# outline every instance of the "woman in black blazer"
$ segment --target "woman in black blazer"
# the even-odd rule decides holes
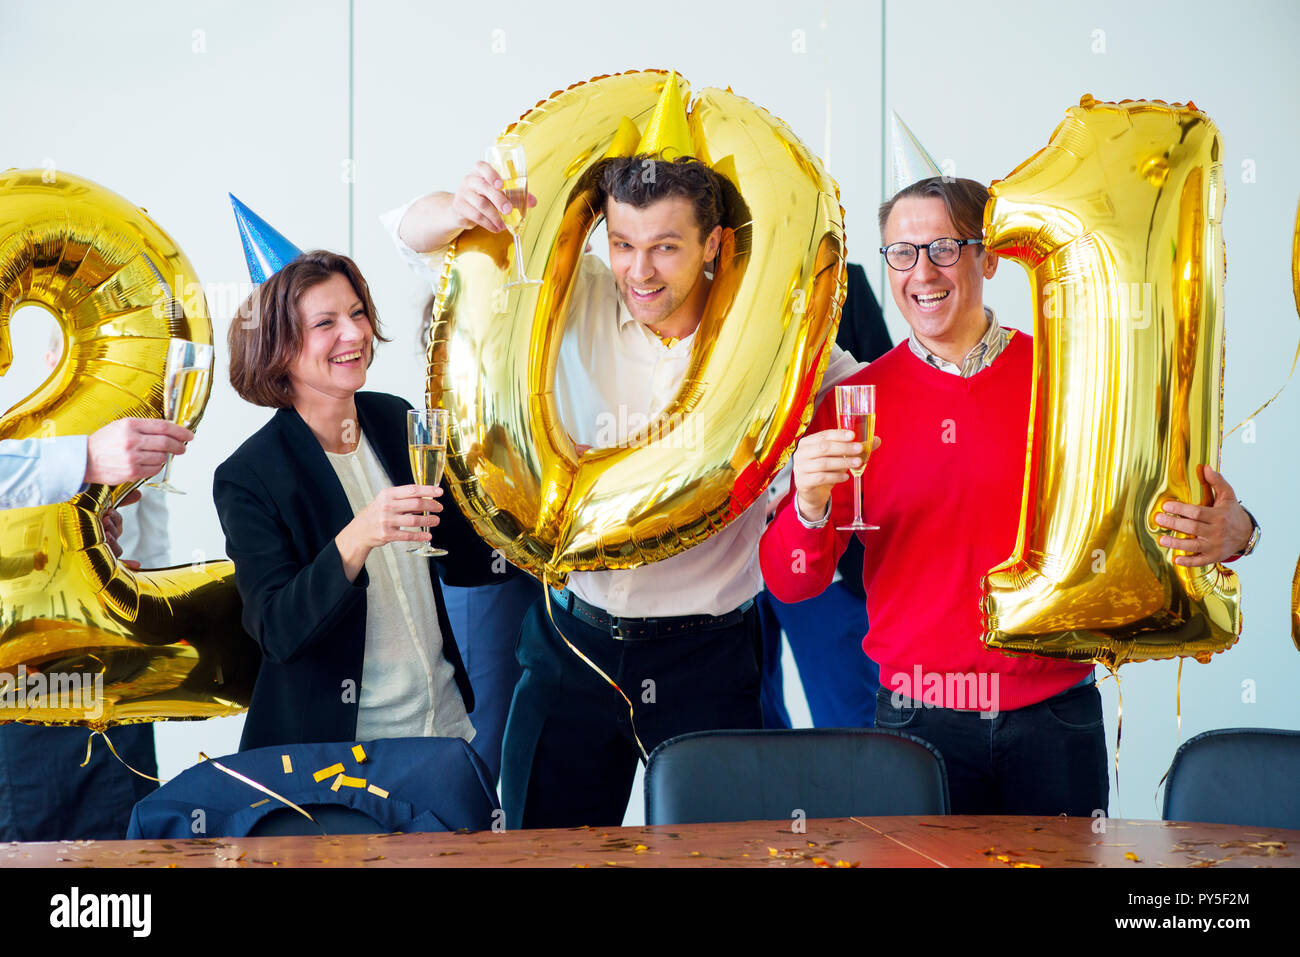
[[[356,740],[360,721],[378,737],[430,734],[471,737],[472,691],[445,612],[438,578],[430,561],[408,553],[408,544],[436,539],[450,553],[439,561],[449,584],[477,585],[496,580],[492,550],[474,533],[445,488],[414,485],[406,448],[405,399],[362,391],[376,340],[384,342],[366,282],[351,259],[325,251],[304,253],[272,276],[253,294],[251,319],[233,319],[229,334],[231,384],[250,403],[278,408],[276,414],[215,471],[213,494],[244,607],[243,624],[262,650],[263,659],[241,741],[241,750],[288,743]]]

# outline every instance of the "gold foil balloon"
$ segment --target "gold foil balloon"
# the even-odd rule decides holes
[[[1169,499],[1207,504],[1198,467],[1219,467],[1224,339],[1221,141],[1215,125],[1194,107],[1142,101],[1103,104],[1085,96],[1055,131],[1048,145],[993,186],[985,217],[986,247],[1021,263],[1029,273],[1033,298],[1035,382],[1021,523],[1014,554],[985,578],[985,640],[991,648],[1107,664],[1188,655],[1203,660],[1235,643],[1241,627],[1238,578],[1221,566],[1185,567],[1172,563],[1178,552],[1160,547],[1155,517]]]
[[[0,511],[0,720],[105,727],[117,723],[229,715],[245,708],[260,659],[255,644],[243,633],[231,562],[221,561],[150,572],[133,572],[116,560],[105,541],[100,515],[133,487],[92,485],[65,504]],[[0,375],[12,361],[8,323],[20,304],[41,304],[56,317],[67,347],[52,376],[0,418],[0,438],[16,439],[88,434],[121,417],[162,417],[164,372],[168,341],[173,337],[212,343],[212,329],[195,272],[177,246],[143,211],[95,183],[61,172],[33,170],[0,173]]]
[[[453,420],[447,469],[456,499],[480,533],[512,562],[554,582],[573,570],[631,567],[670,556],[720,530],[762,494],[811,414],[815,389],[829,355],[844,293],[844,235],[837,186],[789,128],[765,111],[728,91],[704,90],[687,111],[685,86],[669,73],[649,71],[598,78],[551,95],[508,129],[523,140],[528,158],[528,188],[540,201],[524,220],[522,235],[527,275],[544,280],[541,286],[504,289],[514,267],[509,235],[475,230],[461,235],[445,259],[429,349],[428,403],[449,409]],[[674,402],[621,447],[597,449],[580,456],[559,419],[552,391],[569,296],[589,232],[603,214],[587,174],[604,156],[641,154],[692,155],[708,163],[734,186],[717,272],[684,381]]]

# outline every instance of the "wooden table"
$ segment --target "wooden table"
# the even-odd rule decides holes
[[[234,867],[712,867],[884,867],[969,868],[1062,867],[1097,868],[1196,867],[1237,868],[1300,866],[1300,830],[1152,821],[1017,817],[931,816],[807,820],[803,834],[794,831],[791,821],[726,823],[647,827],[558,829],[460,834],[358,835],[263,838],[0,844],[0,868],[26,867],[195,868]]]

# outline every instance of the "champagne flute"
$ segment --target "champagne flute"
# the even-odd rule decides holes
[[[515,254],[517,278],[513,281],[506,283],[506,288],[517,286],[540,285],[542,281],[528,278],[526,274],[522,250],[521,228],[528,209],[528,196],[525,152],[522,140],[516,136],[503,136],[488,150],[488,161],[501,177],[505,194],[511,206],[511,211],[502,217],[506,227],[512,237]]]
[[[852,431],[854,436],[852,440],[864,444],[861,456],[862,466],[850,470],[854,481],[854,518],[851,524],[836,527],[840,530],[879,530],[879,526],[865,522],[862,515],[862,501],[861,478],[872,451],[874,436],[875,406],[875,385],[836,385],[835,390],[838,428]]]
[[[415,484],[436,486],[440,484],[445,464],[446,444],[448,425],[448,414],[446,410],[407,410],[408,449]],[[447,556],[448,552],[429,543],[420,543],[409,548],[407,552],[427,557]],[[423,513],[427,519],[428,513],[427,508]]]
[[[206,398],[214,357],[212,344],[176,339],[169,341],[165,371],[164,396],[164,418],[176,424],[192,423],[199,413]],[[171,485],[169,479],[173,455],[169,453],[163,471],[145,486],[177,494],[186,494],[184,491]]]

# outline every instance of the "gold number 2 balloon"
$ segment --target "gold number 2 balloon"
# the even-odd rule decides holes
[[[1159,546],[1155,517],[1169,499],[1204,502],[1199,466],[1219,466],[1224,342],[1221,141],[1215,125],[1194,107],[1142,101],[1102,103],[1085,96],[1055,131],[1048,145],[993,186],[985,217],[985,244],[1027,268],[1034,298],[1034,388],[1025,488],[1019,534],[1013,556],[987,574],[984,584],[985,640],[990,647],[1107,664],[1188,655],[1204,660],[1234,644],[1240,631],[1239,579],[1220,565],[1197,568],[1174,565],[1175,552]]]
[[[509,234],[464,233],[446,255],[430,341],[427,402],[450,410],[453,423],[447,469],[456,499],[480,533],[512,562],[554,582],[573,570],[627,568],[673,555],[723,527],[761,495],[809,418],[817,384],[828,358],[844,293],[842,214],[834,181],[785,124],[730,91],[704,90],[688,111],[685,88],[672,73],[645,71],[598,78],[554,94],[531,110],[509,129],[523,140],[528,158],[528,187],[540,204],[525,217],[522,238],[528,276],[542,278],[542,286],[504,289],[514,267]],[[580,457],[559,419],[552,391],[568,301],[589,231],[601,216],[589,172],[606,155],[695,155],[734,185],[716,277],[677,400],[619,448],[596,449]]]
[[[0,720],[102,727],[117,723],[226,715],[246,708],[259,660],[256,647],[243,633],[231,562],[221,561],[150,572],[133,572],[116,560],[105,541],[100,515],[132,488],[93,485],[66,503],[0,512]],[[9,323],[16,308],[29,302],[46,307],[59,321],[67,348],[52,376],[0,418],[0,438],[16,439],[88,434],[121,417],[162,417],[165,361],[170,337],[212,343],[212,329],[194,271],[180,249],[143,211],[93,182],[60,171],[10,171],[0,175],[0,375],[11,366]],[[207,397],[203,398],[186,427],[196,425]]]

